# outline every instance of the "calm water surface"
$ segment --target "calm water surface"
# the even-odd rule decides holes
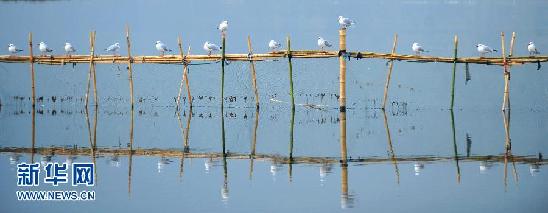
[[[224,111],[220,110],[220,63],[190,65],[190,82],[195,107],[189,112],[187,99],[183,99],[183,110],[178,114],[175,105],[182,69],[179,65],[138,64],[133,66],[136,102],[134,111],[130,109],[126,64],[97,64],[98,108],[84,108],[88,64],[58,66],[36,65],[37,107],[33,110],[30,103],[31,84],[28,64],[0,64],[0,212],[117,211],[148,212],[162,210],[168,212],[304,212],[374,211],[378,212],[547,212],[548,187],[545,156],[548,151],[548,77],[545,66],[538,72],[535,64],[511,67],[511,113],[500,113],[504,83],[501,66],[469,65],[471,80],[466,81],[464,64],[457,65],[455,112],[449,111],[451,64],[395,62],[387,111],[380,110],[387,67],[384,60],[353,60],[347,63],[348,110],[345,115],[338,112],[338,59],[293,59],[293,69],[297,107],[293,115],[289,106],[287,60],[256,62],[261,109],[256,112],[248,62],[233,62],[226,66]],[[336,19],[339,14],[353,18],[359,23],[348,31],[348,50],[390,51],[394,32],[399,34],[398,53],[410,53],[411,42],[420,42],[433,55],[448,56],[452,54],[453,35],[459,35],[459,56],[476,56],[475,44],[480,42],[499,48],[501,31],[517,33],[515,55],[526,55],[527,42],[534,41],[542,53],[548,49],[547,1],[479,1],[475,0],[433,1],[243,1],[173,1],[4,1],[0,3],[0,44],[14,43],[26,50],[27,33],[32,31],[35,41],[46,41],[58,55],[64,42],[71,42],[78,50],[77,54],[88,54],[89,31],[96,30],[98,48],[118,42],[125,47],[124,26],[130,24],[133,55],[154,55],[154,41],[161,40],[175,50],[177,35],[182,35],[184,46],[190,45],[194,54],[204,54],[201,46],[206,40],[219,43],[219,35],[215,28],[221,20],[228,19],[230,26],[227,41],[227,53],[247,53],[247,35],[251,36],[255,52],[266,52],[269,39],[283,40],[290,34],[293,49],[315,49],[317,35],[337,43],[338,36]],[[17,162],[96,162],[96,201],[75,202],[17,201]],[[43,184],[31,190],[85,190],[67,185],[55,187]],[[350,160],[346,163],[339,161],[344,154]],[[59,150],[53,156],[47,149]],[[346,139],[340,136],[345,127]],[[30,147],[39,150],[32,155]]]

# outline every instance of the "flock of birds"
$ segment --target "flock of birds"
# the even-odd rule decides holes
[[[207,52],[209,57],[213,51],[214,52],[221,50],[223,48],[206,40],[203,46],[203,50]],[[477,50],[481,57],[488,53],[497,52],[497,50],[483,44],[476,44]],[[338,20],[340,26],[345,29],[352,26],[357,23],[348,18],[339,15]],[[171,52],[172,50],[168,48],[166,44],[161,41],[156,41],[155,47],[162,57],[167,52]],[[38,45],[42,56],[46,55],[54,51],[44,42],[40,42]],[[333,45],[329,41],[319,36],[317,42],[318,47],[322,50]],[[423,48],[418,42],[414,42],[411,47],[412,51],[417,55],[428,51]],[[104,51],[117,55],[120,48],[119,43],[115,43],[104,49]],[[540,54],[532,40],[528,45],[527,49],[530,55]],[[72,44],[67,42],[64,47],[65,53],[68,57],[69,56],[76,51]],[[228,28],[228,21],[225,20],[221,22],[217,28],[224,36]],[[271,39],[268,45],[271,51],[274,51],[282,47],[280,43]],[[24,50],[18,48],[13,44],[9,44],[8,51],[13,55]]]

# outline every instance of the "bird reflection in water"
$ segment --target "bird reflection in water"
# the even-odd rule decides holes
[[[12,165],[17,164],[20,160],[21,155],[17,153],[12,153],[12,155],[10,155],[9,160],[10,164]]]
[[[118,155],[114,155],[107,161],[109,161],[109,165],[112,167],[114,167],[119,168],[121,165],[119,158],[119,156]]]
[[[424,164],[420,162],[416,162],[414,165],[414,168],[415,176],[419,176],[420,174],[424,168]]]
[[[206,158],[205,161],[204,165],[206,174],[209,173],[209,172],[213,167],[218,165],[218,160],[215,160],[211,158]]]
[[[226,204],[228,202],[229,196],[228,184],[226,182],[221,189],[221,198],[222,202]]]
[[[485,161],[481,161],[480,164],[479,168],[480,170],[480,174],[487,174],[489,169],[490,170],[492,166],[493,168],[493,163],[491,162]]]
[[[68,156],[67,157],[67,158],[65,162],[68,166],[71,166],[75,159],[76,161],[77,157],[78,156],[70,155]]]
[[[282,165],[275,161],[273,161],[270,167],[270,172],[273,178],[273,181],[276,181],[276,176],[278,172],[282,167]]]
[[[531,176],[535,176],[540,172],[540,168],[539,164],[535,163],[536,164],[531,164],[529,167],[529,169]]]
[[[157,164],[157,169],[158,173],[161,173],[165,166],[166,165],[170,163],[172,161],[170,160],[169,159],[165,157],[161,157]]]
[[[323,185],[326,180],[327,175],[331,173],[332,167],[332,165],[327,163],[325,163],[320,166],[319,176],[320,174],[320,185],[323,186]]]
[[[53,155],[48,154],[46,155],[41,156],[41,163],[42,167],[44,167],[49,163],[53,160],[52,159]]]

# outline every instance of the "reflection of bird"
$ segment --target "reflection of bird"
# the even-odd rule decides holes
[[[227,203],[229,198],[229,194],[228,185],[226,182],[221,189],[221,196],[223,203]]]
[[[208,56],[210,56],[213,51],[218,51],[223,48],[221,47],[220,47],[213,43],[211,43],[208,41],[206,41],[203,46],[203,49],[208,52]]]
[[[165,166],[166,165],[170,163],[169,159],[165,157],[160,157],[162,158],[158,161],[157,166],[158,173],[161,173],[163,169]]]
[[[229,21],[225,20],[221,22],[217,28],[219,30],[223,33],[226,32],[226,31],[228,27],[228,22]]]
[[[113,155],[110,159],[110,165],[113,167],[120,167],[121,164],[119,160],[119,156],[117,155]]]
[[[540,172],[540,168],[539,164],[534,163],[536,164],[531,164],[530,167],[530,172],[531,176],[536,176],[536,174]]]
[[[104,50],[108,52],[112,52],[115,55],[117,55],[118,51],[120,48],[120,46],[118,42],[116,43],[115,43],[111,45],[105,49]]]
[[[49,162],[51,162],[53,156],[51,155],[44,155],[42,156],[41,157],[41,164],[42,166],[46,166]]]
[[[330,47],[333,45],[330,42],[321,37],[318,37],[317,44],[321,49],[322,50],[324,50],[325,47]]]
[[[47,55],[45,54],[53,51],[53,50],[49,48],[48,47],[46,43],[44,42],[40,42],[39,45],[39,49],[41,53],[41,55]]]
[[[204,163],[206,173],[210,173],[209,172],[214,166],[216,166],[217,162],[210,158],[207,158]]]
[[[20,158],[20,155],[16,153],[13,153],[9,158],[10,164],[13,165],[18,163]]]
[[[497,50],[495,49],[493,49],[486,45],[482,44],[477,44],[476,47],[477,47],[477,51],[480,53],[480,57],[483,57],[485,54],[493,52],[497,52]]]
[[[322,164],[320,167],[320,182],[324,182],[325,180],[325,179],[329,173],[331,173],[332,166],[331,165],[326,163],[327,164]]]
[[[424,49],[419,43],[415,42],[412,45],[412,49],[416,55],[420,55],[422,51],[423,52],[430,52],[425,50]]]
[[[532,55],[540,54],[540,53],[537,49],[534,43],[531,41],[530,43],[529,41],[528,48],[527,46],[529,54]]]
[[[9,44],[8,46],[8,50],[11,54],[15,54],[24,50],[21,49],[19,49],[13,44]]]
[[[339,16],[338,21],[341,27],[345,29],[348,27],[349,27],[355,24],[356,23],[352,20],[348,18],[342,17],[344,16]]]
[[[417,162],[414,164],[414,168],[415,174],[416,176],[420,175],[420,174],[424,168],[424,164],[419,162]]]
[[[69,155],[66,160],[65,162],[68,164],[66,165],[70,165],[69,166],[73,164],[71,163],[73,163],[76,158],[77,160],[77,156],[71,155]]]
[[[167,45],[160,41],[156,41],[155,45],[156,49],[160,52],[160,56],[164,56],[164,53],[167,52],[171,52],[172,50],[167,48]]]
[[[270,40],[269,45],[270,50],[273,51],[281,47],[281,44],[274,40]]]
[[[70,56],[72,53],[76,51],[76,50],[72,45],[72,44],[67,42],[67,44],[66,42],[64,48],[66,55]]]
[[[480,174],[487,174],[487,171],[494,165],[490,162],[484,161],[481,161],[480,164]]]

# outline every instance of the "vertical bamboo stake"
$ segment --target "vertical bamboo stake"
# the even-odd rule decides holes
[[[458,42],[458,38],[456,34],[454,37],[454,56],[453,67],[451,89],[451,101],[450,110],[453,110],[454,106],[454,100],[455,86],[456,70],[457,60]]]
[[[513,31],[510,45],[510,48],[509,57],[512,57],[513,56],[514,42],[515,44],[516,33],[514,32]]]
[[[501,45],[503,62],[504,76],[504,91],[503,98],[502,111],[505,111],[506,109],[510,110],[509,101],[509,86],[510,74],[507,62],[505,48],[505,37],[504,32],[501,32]]]
[[[185,69],[186,64],[182,48],[182,43],[181,38],[179,35],[177,39],[178,41],[178,46],[181,59],[181,63],[184,65],[183,69],[183,73],[182,78],[180,83],[178,95],[176,101],[176,110],[179,111],[181,94],[182,92],[183,83],[185,79],[185,73],[186,67]]]
[[[35,85],[35,75],[34,64],[33,47],[32,36],[32,32],[29,32],[28,40],[29,44],[29,58],[31,73],[31,78],[32,88],[31,86],[32,92],[32,98],[31,103],[32,101],[32,107],[34,111],[36,98]]]
[[[96,33],[97,32],[93,31],[93,36],[91,50],[91,58],[90,62],[93,68],[92,70],[93,74],[93,80],[94,98],[94,105],[97,106],[98,106],[98,102],[97,87],[96,69],[95,64],[93,61],[95,50],[95,43]]]
[[[390,60],[389,68],[386,80],[383,99],[382,109],[385,109],[387,98],[388,91],[390,83],[391,76],[393,65],[393,60],[394,59]],[[392,48],[391,55],[394,55],[396,49],[398,37],[397,32],[394,36],[393,46]]]
[[[89,95],[91,82],[92,74],[92,66],[91,59],[90,60],[90,65],[88,73],[87,82],[86,92],[85,97],[85,105],[86,109],[87,109],[89,101]],[[93,32],[90,32],[89,36],[90,48],[91,49],[92,44]],[[92,56],[90,56],[90,58],[94,57]]]
[[[224,81],[225,63],[225,52],[226,48],[225,43],[225,34],[223,31],[222,36],[222,47],[221,64],[221,108],[225,107],[224,106]]]
[[[289,149],[289,156],[288,169],[289,182],[292,182],[292,172],[293,156],[294,138],[294,128],[295,112],[294,108],[292,108],[290,122],[290,130]]]
[[[339,59],[340,68],[339,77],[340,85],[339,83],[340,89],[339,108],[341,112],[345,112],[346,110],[346,65],[345,54],[340,54]],[[343,28],[339,30],[339,51],[342,53],[346,53],[346,28]]]
[[[349,195],[348,188],[348,166],[346,165],[341,165],[341,208],[348,208],[352,201]]]
[[[128,53],[128,76],[130,93],[130,97],[131,109],[135,108],[134,107],[133,85],[132,70],[132,62],[133,60],[131,56],[131,47],[129,30],[129,26],[126,26],[126,38]]]
[[[256,74],[255,65],[253,60],[250,60],[250,64],[252,79],[252,84],[254,88],[255,101],[257,110],[259,107],[259,98],[257,84],[256,78]],[[247,41],[248,45],[248,49],[250,57],[251,57],[253,53],[253,49],[252,49],[250,36],[248,36],[248,40]]]
[[[291,37],[287,36],[287,52],[289,68],[289,80],[291,103],[292,110],[294,111],[295,107],[294,97],[293,86],[292,62],[291,43],[290,38]]]
[[[346,112],[341,112],[339,113],[340,125],[340,141],[341,161],[341,165],[346,166],[347,166],[347,153],[346,134]]]

